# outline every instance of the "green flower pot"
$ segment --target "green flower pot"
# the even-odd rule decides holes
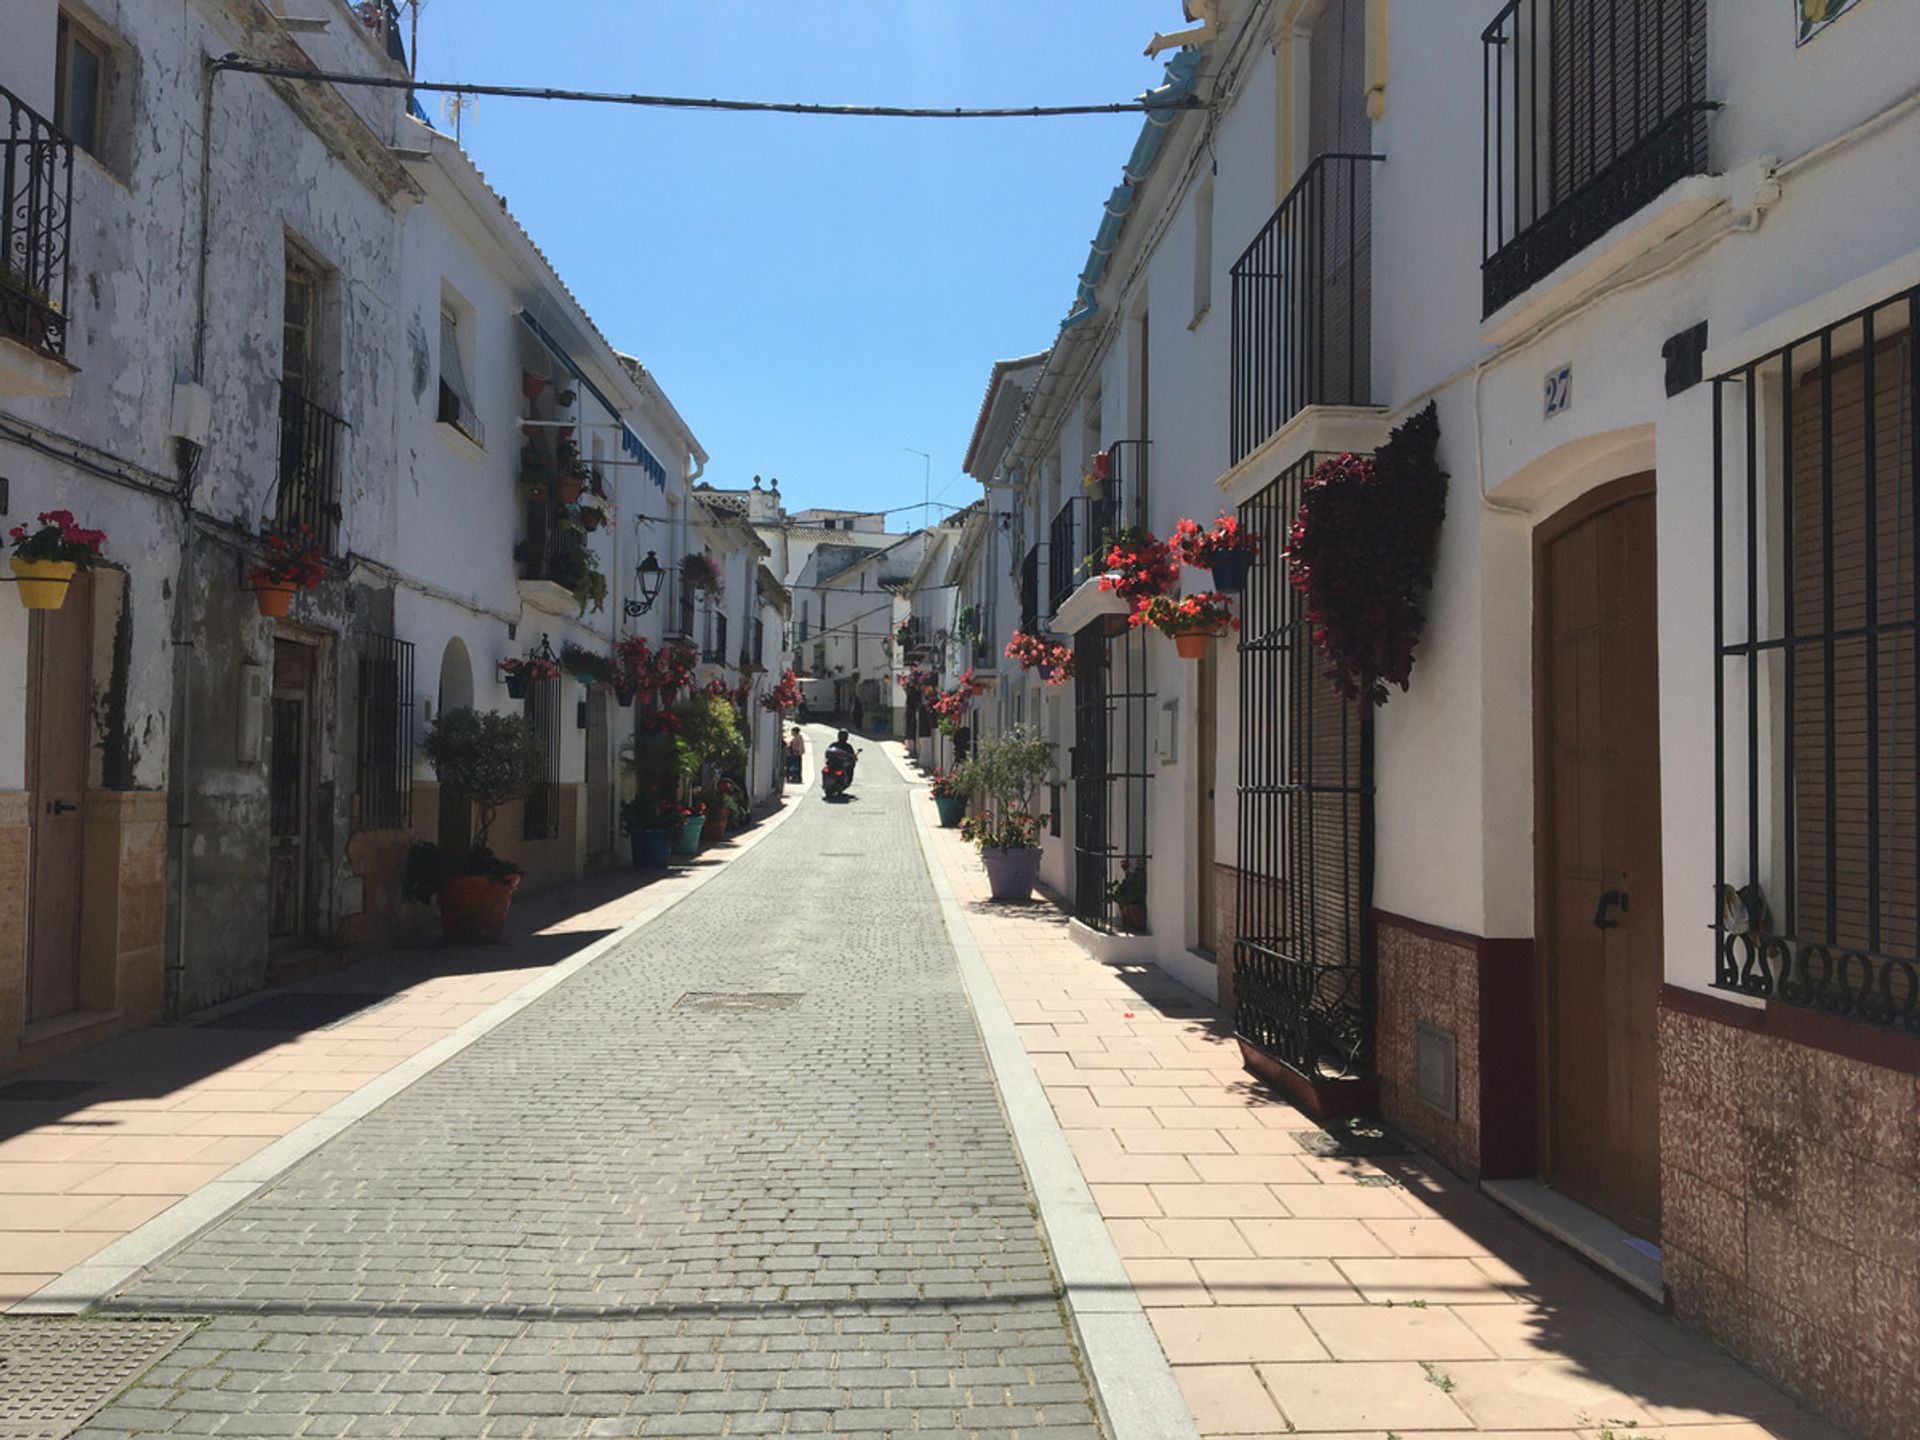
[[[933,797],[939,817],[940,828],[954,828],[959,826],[964,817],[967,804],[967,796]]]
[[[699,851],[701,833],[705,823],[705,814],[697,814],[688,817],[672,840],[672,851],[675,856],[688,857],[696,855]]]

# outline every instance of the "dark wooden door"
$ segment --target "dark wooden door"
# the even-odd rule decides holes
[[[1217,941],[1217,909],[1215,855],[1217,740],[1218,646],[1210,647],[1199,664],[1196,691],[1196,758],[1197,818],[1195,853],[1197,909],[1196,943],[1199,950],[1213,956]]]
[[[31,797],[28,956],[26,978],[26,1015],[29,1023],[68,1014],[80,1007],[80,926],[84,828],[84,799],[90,715],[92,613],[90,581],[77,574],[59,611],[34,611],[29,620],[27,782]]]
[[[1539,932],[1542,962],[1547,1088],[1545,1150],[1549,1183],[1647,1238],[1657,1238],[1659,1219],[1656,1014],[1663,969],[1654,504],[1650,475],[1612,487],[1544,528],[1538,554],[1540,799]]]
[[[269,937],[275,948],[295,947],[304,942],[307,926],[307,880],[311,802],[309,736],[312,708],[313,653],[310,647],[292,641],[275,640],[269,757]]]

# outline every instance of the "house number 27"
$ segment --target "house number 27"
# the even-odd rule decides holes
[[[1564,364],[1546,375],[1544,389],[1544,415],[1550,418],[1569,409],[1571,404],[1571,364]]]

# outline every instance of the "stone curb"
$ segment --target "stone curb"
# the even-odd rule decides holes
[[[962,908],[946,876],[924,814],[915,813],[915,829],[990,1063],[1064,1291],[1066,1302],[1106,1432],[1114,1440],[1199,1440],[1199,1431],[1029,1057],[1004,1000],[973,939]],[[920,805],[927,781],[911,771],[896,744],[882,747],[913,791],[910,803]]]
[[[599,959],[698,890],[727,867],[722,865],[699,871],[676,893],[656,901],[624,925],[530,981],[471,1020],[378,1077],[21,1300],[6,1313],[14,1315],[72,1315],[102,1303],[141,1272],[191,1240],[278,1179],[302,1159]],[[798,809],[798,801],[812,789],[809,774],[798,787],[787,786],[790,800],[745,836],[732,859],[748,852]]]

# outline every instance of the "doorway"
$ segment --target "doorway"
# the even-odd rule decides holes
[[[29,826],[30,864],[25,1013],[29,1024],[78,1011],[81,1000],[81,902],[84,850],[84,810],[91,697],[92,587],[87,573],[79,572],[69,581],[67,599],[58,610],[35,610],[29,618],[27,780],[32,802]]]
[[[1548,1183],[1646,1239],[1658,1239],[1659,1228],[1657,1007],[1663,972],[1654,477],[1647,473],[1601,488],[1540,527],[1536,534],[1536,894],[1545,1089],[1542,1136]]]
[[[304,946],[309,927],[309,883],[312,820],[311,737],[314,710],[315,652],[311,646],[276,637],[270,719],[269,771],[269,939],[271,948],[279,952]]]
[[[1215,956],[1217,941],[1216,864],[1215,843],[1216,807],[1218,646],[1210,646],[1199,664],[1197,680],[1196,719],[1196,761],[1197,813],[1195,854],[1197,903],[1196,948],[1210,958]]]
[[[603,685],[589,688],[584,700],[586,728],[586,805],[587,863],[589,868],[600,868],[612,862],[613,833],[612,761],[610,741],[609,710],[610,693]]]

